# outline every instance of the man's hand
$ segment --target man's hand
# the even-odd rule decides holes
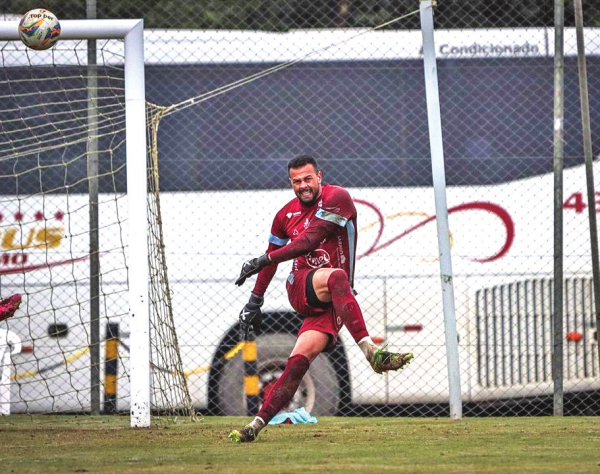
[[[263,304],[264,298],[251,293],[250,300],[244,307],[240,313],[239,317],[240,325],[240,331],[244,340],[247,340],[250,329],[252,327],[255,334],[260,330],[262,319],[262,314],[260,308]]]
[[[2,321],[12,317],[21,304],[22,298],[20,294],[15,294],[15,295],[0,301],[0,321]]]
[[[241,286],[245,281],[249,277],[259,273],[262,268],[272,263],[271,262],[266,254],[259,257],[254,258],[244,263],[239,277],[234,284]]]

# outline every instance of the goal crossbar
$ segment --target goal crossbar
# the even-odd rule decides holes
[[[60,20],[61,32],[59,40],[76,40],[99,39],[125,39],[131,33],[136,34],[136,28],[140,27],[143,31],[143,20],[139,19],[133,20],[92,20]],[[18,29],[19,21],[4,21],[0,23],[0,40],[4,41],[15,40],[19,40]]]
[[[59,40],[124,39],[125,55],[124,65],[127,173],[128,206],[130,231],[129,259],[129,310],[131,337],[131,427],[150,427],[151,400],[150,381],[150,336],[148,283],[149,279],[147,229],[146,125],[143,26],[143,20],[61,20],[61,35]],[[0,22],[0,41],[12,41],[19,40],[18,29],[18,21]],[[38,53],[32,50],[32,54]]]

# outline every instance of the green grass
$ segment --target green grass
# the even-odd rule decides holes
[[[600,473],[600,418],[580,417],[556,418],[488,418],[454,421],[447,419],[380,418],[320,418],[317,425],[288,425],[268,427],[255,443],[236,445],[227,440],[230,429],[243,426],[249,418],[230,418],[208,417],[196,423],[174,424],[148,429],[130,429],[126,417],[52,416],[48,417],[11,416],[0,419],[0,473],[127,472],[292,473],[366,473],[399,472],[422,473],[429,472],[456,473],[553,472],[562,473],[589,472]]]

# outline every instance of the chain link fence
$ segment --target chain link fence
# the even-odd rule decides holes
[[[448,383],[420,33],[417,2],[398,1],[266,2],[176,2],[99,2],[98,18],[146,18],[146,93],[151,109],[167,111],[158,126],[158,154],[163,228],[170,289],[182,357],[194,406],[210,414],[245,415],[243,360],[236,320],[253,287],[233,286],[242,262],[265,251],[274,214],[293,197],[287,176],[287,160],[299,154],[311,154],[320,161],[325,181],[347,187],[358,209],[358,245],[355,286],[370,336],[393,349],[416,354],[413,363],[401,373],[375,374],[345,329],[334,352],[320,355],[310,368],[291,406],[304,406],[315,415],[447,415]],[[552,413],[553,169],[553,2],[472,2],[440,1],[436,11],[436,43],[446,167],[464,415],[536,415]],[[567,9],[565,84],[564,320],[565,412],[576,416],[600,411],[597,332],[594,315],[575,36],[569,5]],[[302,318],[291,310],[284,287],[291,264],[281,264],[265,298],[263,329],[257,334],[259,387],[263,396],[284,368]],[[593,138],[599,135],[600,37],[598,12],[584,11]],[[61,19],[85,17],[84,2],[46,2]],[[26,2],[9,2],[4,14],[17,14],[34,7]],[[369,29],[406,15],[390,27],[375,31]]]

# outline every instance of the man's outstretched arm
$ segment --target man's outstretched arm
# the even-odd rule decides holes
[[[277,265],[267,265],[260,270],[254,288],[251,293],[249,301],[243,308],[239,316],[241,336],[243,340],[247,340],[251,328],[254,330],[255,334],[259,331],[262,323],[262,313],[260,309],[264,301],[264,295],[277,270]],[[268,252],[276,250],[281,247],[270,242],[267,251]],[[241,285],[245,280],[245,276],[240,284],[241,277],[235,283]]]
[[[259,277],[255,286],[255,291],[262,296],[270,283],[277,269],[277,265],[271,265],[271,261],[267,257],[268,253],[279,248],[280,247],[270,243],[266,253],[259,257],[248,260],[243,265],[240,275],[235,283],[238,286],[243,285],[246,279],[251,276],[260,273]]]
[[[307,253],[317,248],[322,241],[336,229],[336,224],[320,219],[315,219],[302,235],[297,239],[289,244],[273,251],[269,251],[260,257],[254,258],[244,263],[240,275],[236,281],[236,285],[241,286],[247,278],[260,272],[264,268],[269,268],[285,261],[290,260]]]
[[[314,219],[306,230],[299,238],[287,245],[267,254],[270,263],[276,264],[293,259],[316,249],[322,241],[335,231],[337,227],[335,223],[320,219]]]
[[[262,297],[265,293],[276,272],[278,265],[276,264],[268,264],[262,268],[258,274],[254,288],[251,293]],[[281,248],[281,246],[270,243],[267,250],[266,255]]]

